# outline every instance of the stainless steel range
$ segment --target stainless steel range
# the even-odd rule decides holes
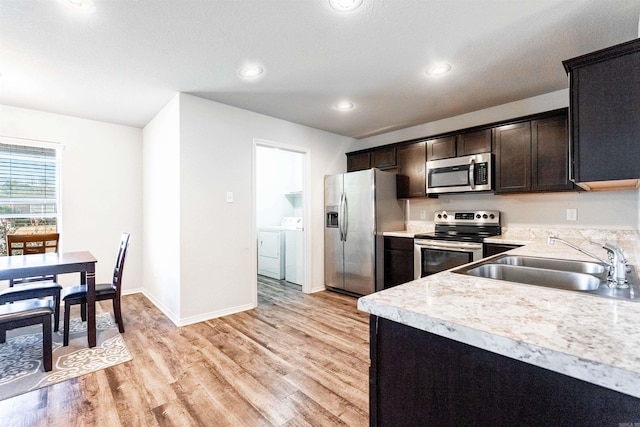
[[[435,232],[414,235],[414,273],[415,279],[453,268],[482,258],[484,238],[501,234],[500,211],[439,211],[434,214]]]

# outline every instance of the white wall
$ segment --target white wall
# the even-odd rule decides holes
[[[179,98],[177,94],[172,101],[143,129],[143,158],[141,164],[143,172],[143,211],[142,216],[144,243],[143,268],[144,294],[171,319],[175,322],[180,318],[180,262],[181,258],[180,243],[180,173]]]
[[[132,234],[123,281],[123,292],[130,292],[141,288],[142,278],[142,214],[141,160],[142,156],[142,129],[0,105],[0,135],[11,137],[55,142],[63,144],[61,185],[62,189],[62,215],[60,251],[90,251],[98,260],[96,267],[96,279],[100,282],[110,282],[121,233],[126,231]],[[79,279],[76,274],[59,278],[63,285],[77,283]]]
[[[311,251],[310,275],[313,289],[324,288],[323,257],[323,223],[324,175],[346,170],[345,150],[351,139],[203,99],[186,94],[179,94],[179,102],[179,187],[180,201],[179,227],[180,233],[179,277],[180,297],[178,319],[171,319],[178,324],[185,324],[249,308],[256,305],[256,247],[253,205],[254,178],[253,173],[253,140],[257,139],[303,148],[308,151],[311,161],[311,219],[310,223]],[[150,135],[151,128],[145,128],[145,169],[158,160],[149,158],[146,147],[155,144],[160,134]],[[164,121],[175,122],[175,111],[166,117],[157,116],[152,123],[162,130]],[[160,284],[151,282],[158,279],[145,275],[145,287],[156,290]],[[234,193],[234,203],[226,203],[226,194],[229,190]],[[145,224],[153,206],[148,206],[145,197]],[[145,259],[148,254],[145,241]]]

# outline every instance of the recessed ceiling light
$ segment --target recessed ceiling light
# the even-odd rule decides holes
[[[354,10],[361,6],[364,0],[329,0],[330,6],[334,9],[341,12],[349,12]]]
[[[354,104],[352,102],[346,101],[341,101],[335,105],[335,108],[339,110],[344,111],[350,110],[354,108]]]
[[[264,71],[262,67],[258,66],[250,65],[252,66],[245,66],[239,69],[238,72],[238,76],[242,78],[248,79],[255,78],[263,74]]]
[[[432,76],[442,75],[448,73],[451,69],[451,65],[450,65],[446,63],[439,63],[431,66],[426,70],[426,74]]]
[[[66,6],[75,10],[85,12],[93,12],[97,9],[93,0],[58,0]]]

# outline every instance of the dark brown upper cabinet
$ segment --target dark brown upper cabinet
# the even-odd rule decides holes
[[[492,129],[485,129],[479,131],[463,133],[456,136],[457,156],[463,156],[483,153],[492,152]]]
[[[435,160],[469,155],[490,152],[492,148],[492,134],[491,129],[484,129],[479,131],[467,132],[445,137],[431,139],[427,141],[427,160]]]
[[[569,148],[567,112],[564,108],[547,117],[500,126],[494,128],[495,156],[496,163],[495,174],[495,193],[501,193],[559,191],[574,189],[574,185],[568,180],[568,158]]]
[[[363,170],[369,169],[371,166],[371,151],[364,151],[366,152],[347,153],[347,172]]]
[[[456,136],[448,136],[450,137],[437,138],[431,139],[427,141],[427,160],[435,160],[456,157]]]
[[[373,149],[371,156],[371,167],[383,169],[395,168],[397,164],[396,161],[396,147],[392,146],[383,146]]]
[[[371,168],[388,169],[396,167],[396,146],[381,146],[369,150],[365,150],[349,153],[347,153],[347,172],[363,170]]]
[[[575,188],[574,184],[569,180],[569,149],[568,118],[566,113],[558,116],[535,120],[531,121],[532,155],[532,172],[531,191],[556,191],[571,190]]]
[[[398,182],[398,189],[397,198],[426,197],[426,177],[425,173],[426,165],[426,141],[419,141],[397,147],[397,174],[399,175]]]
[[[640,38],[562,62],[570,79],[570,125],[573,178],[578,182],[586,182],[636,179],[640,177],[640,98]]]
[[[523,192],[530,191],[531,187],[531,127],[530,122],[517,123],[494,127],[495,155],[496,166],[495,171],[495,189],[496,193],[503,192]]]

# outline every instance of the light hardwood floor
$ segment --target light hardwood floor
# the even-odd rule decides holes
[[[267,279],[259,281],[259,308],[244,312],[180,328],[176,327],[141,294],[123,296],[123,312],[126,329],[124,338],[134,357],[132,361],[0,402],[0,425],[5,426],[337,426],[368,426],[368,372],[369,362],[368,315],[357,310],[355,298],[327,291],[306,295],[287,284]]]

